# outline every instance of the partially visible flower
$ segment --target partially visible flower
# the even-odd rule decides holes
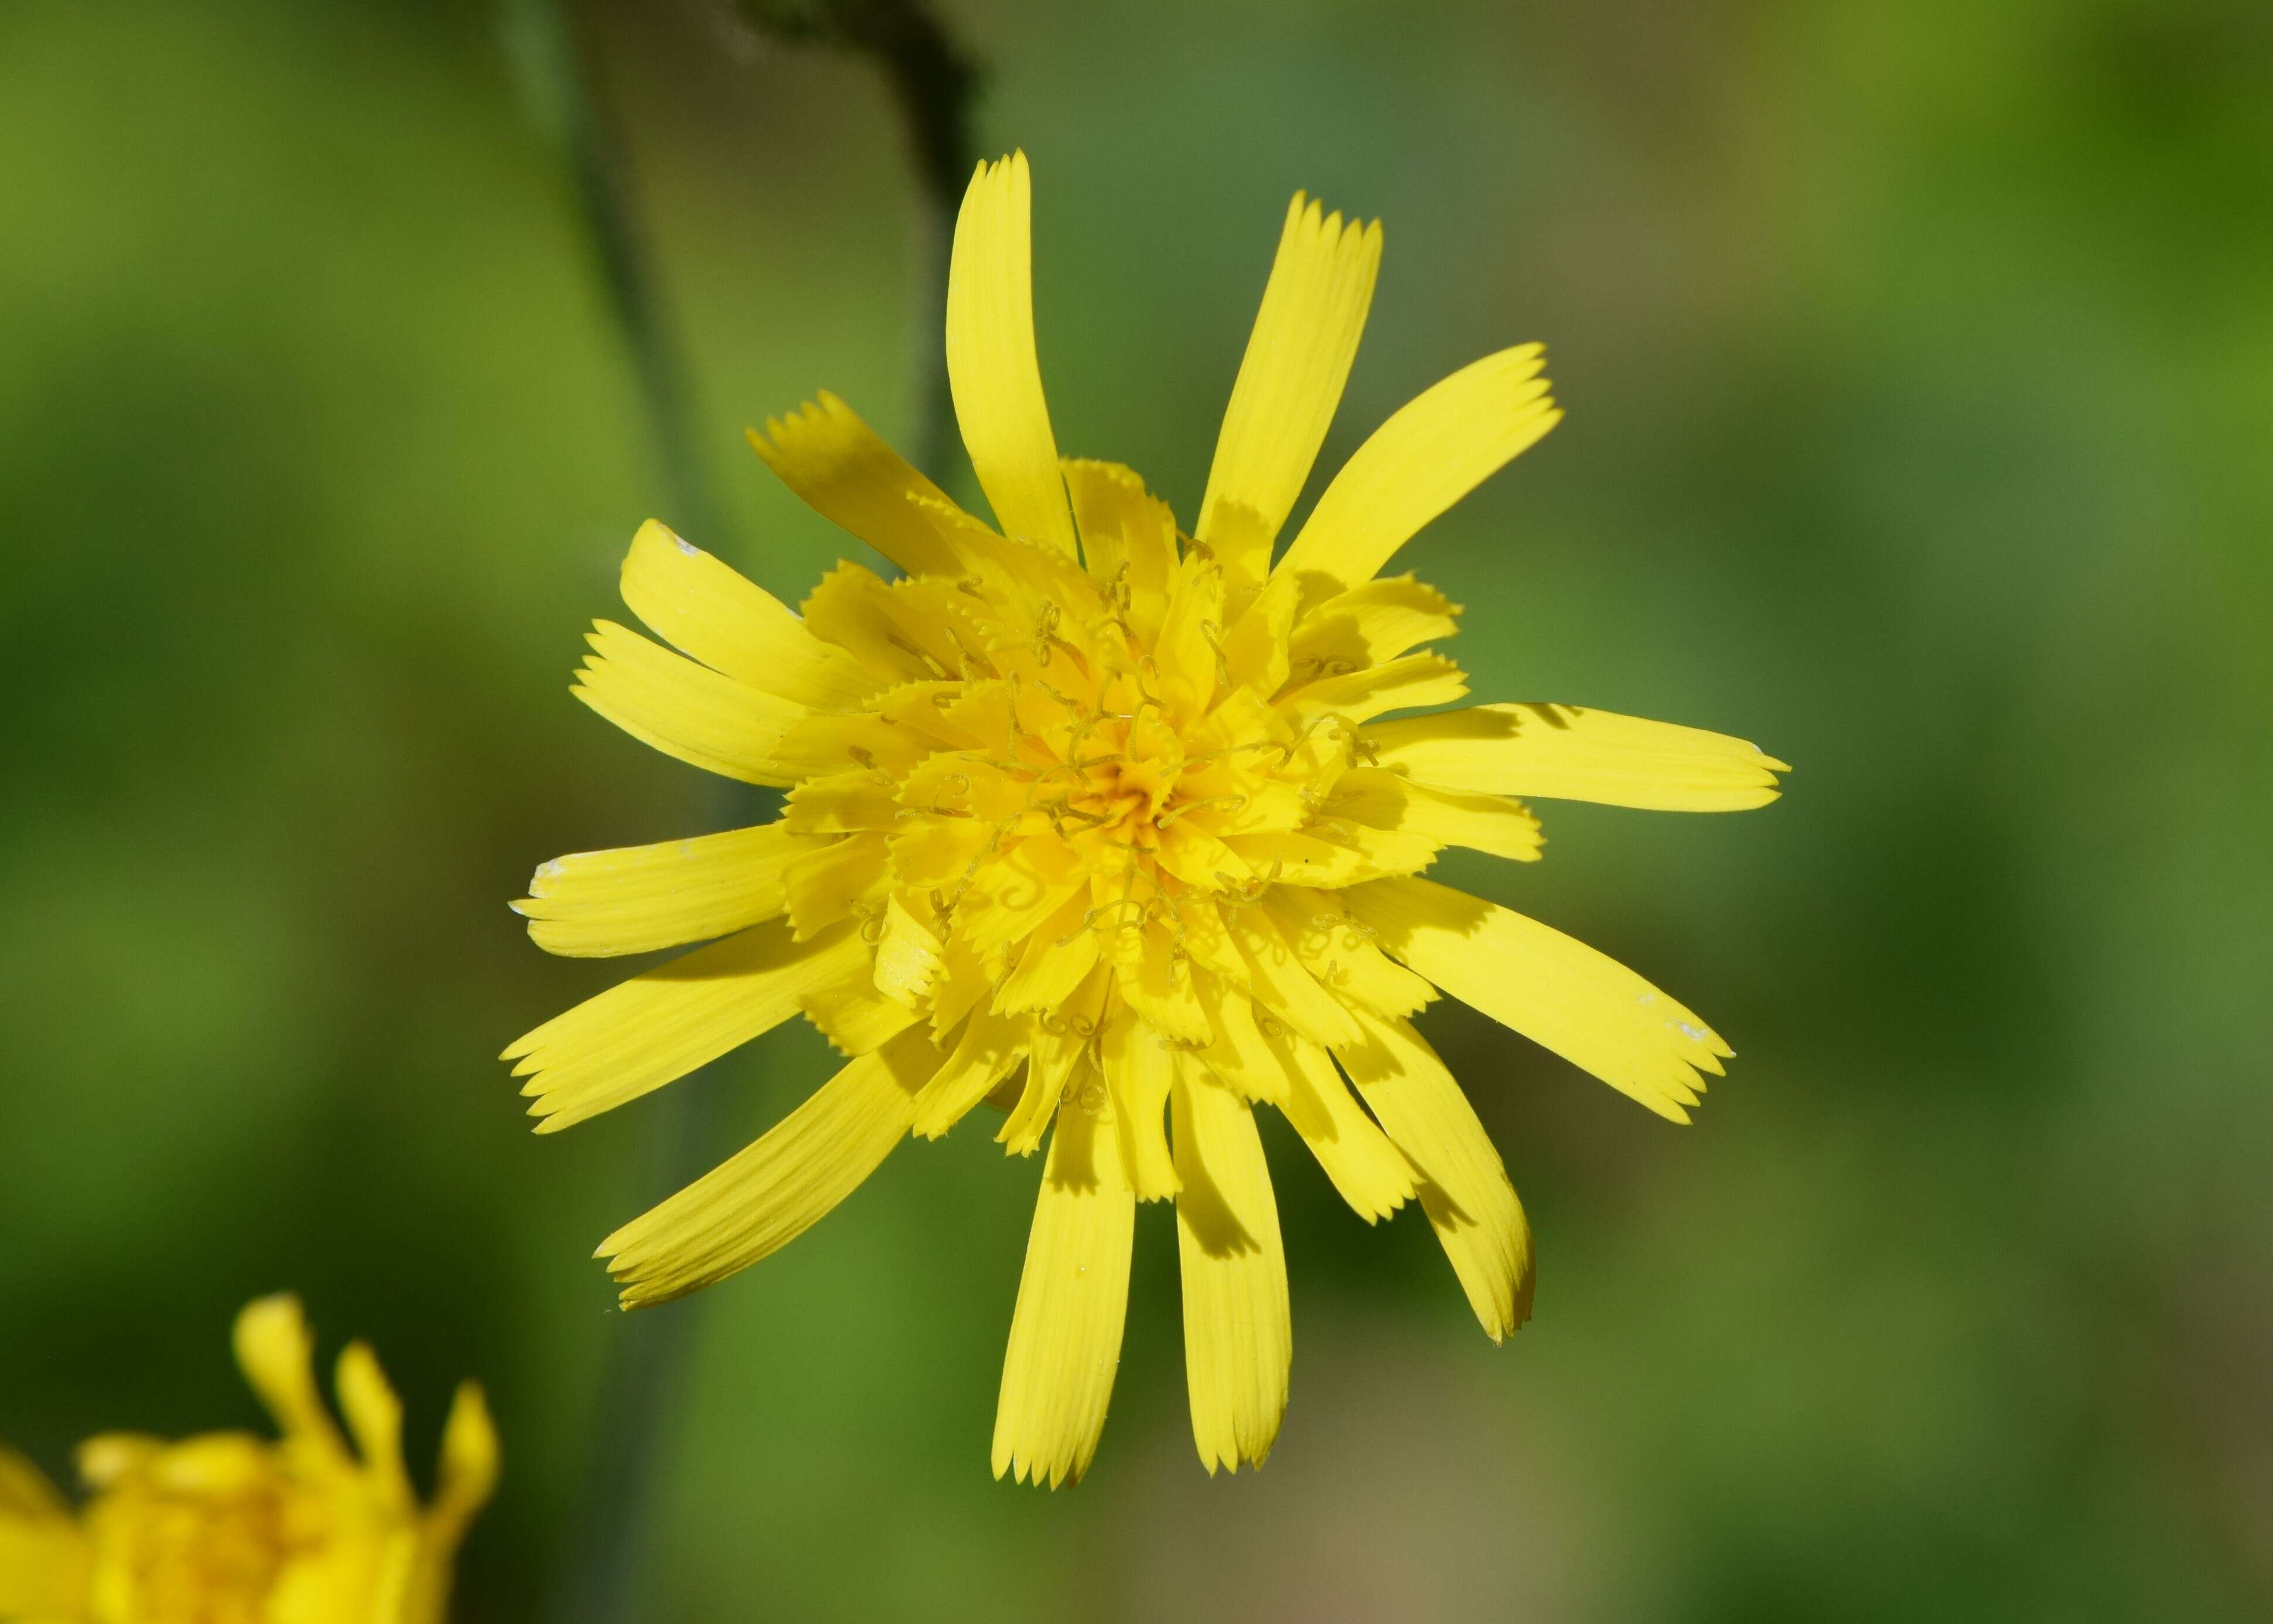
[[[960,430],[997,525],[964,512],[830,394],[751,435],[757,452],[798,496],[906,572],[893,582],[847,561],[796,612],[653,520],[636,535],[621,575],[624,599],[664,642],[600,621],[574,693],[650,745],[711,772],[791,791],[774,824],[547,862],[518,907],[546,950],[586,957],[711,944],[589,999],[509,1047],[542,1131],[560,1130],[652,1091],[801,1013],[851,1062],[771,1133],[601,1244],[629,1307],[682,1296],[768,1256],[843,1200],[911,1133],[936,1138],[986,1101],[1006,1114],[998,1139],[1022,1156],[1049,1141],[1000,1390],[994,1470],[1055,1485],[1086,1470],[1104,1422],[1121,1348],[1136,1205],[1174,1202],[1193,1435],[1209,1471],[1264,1460],[1287,1402],[1291,1338],[1286,1258],[1255,1109],[1281,1111],[1341,1195],[1369,1224],[1411,1202],[1434,1230],[1485,1332],[1498,1341],[1530,1312],[1531,1234],[1500,1158],[1459,1085],[1408,1018],[1448,992],[1679,1122],[1732,1051],[1698,1016],[1624,967],[1538,921],[1419,877],[1447,847],[1535,860],[1542,835],[1521,796],[1704,812],[1765,805],[1784,766],[1741,738],[1564,704],[1448,706],[1468,692],[1464,673],[1438,652],[1460,610],[1414,576],[1382,573],[1411,537],[1558,422],[1535,344],[1501,350],[1453,373],[1390,417],[1332,478],[1286,550],[1272,557],[1338,405],[1375,287],[1382,234],[1295,196],[1191,531],[1125,466],[1059,456],[1042,391],[1031,315],[1028,165],[1016,154],[975,174],[953,239],[945,349]]]
[[[498,1437],[477,1386],[461,1384],[444,1430],[436,1495],[422,1506],[409,1481],[401,1450],[401,1405],[366,1343],[351,1343],[339,1359],[335,1390],[353,1444],[341,1433],[317,1391],[312,1341],[296,1298],[279,1294],[251,1303],[237,1318],[234,1340],[239,1366],[283,1433],[276,1441],[242,1433],[209,1433],[176,1442],[136,1433],[101,1433],[81,1445],[78,1463],[90,1498],[78,1515],[27,1460],[0,1448],[0,1619],[51,1624],[439,1624],[446,1613],[453,1558],[471,1520],[491,1496],[498,1473]]]

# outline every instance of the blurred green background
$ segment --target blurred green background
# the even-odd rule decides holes
[[[1283,1132],[1272,1140],[1295,1289],[1294,1401],[1262,1475],[1208,1480],[1189,1441],[1168,1214],[1147,1210],[1114,1417],[1091,1481],[1053,1496],[988,1478],[991,1412],[1037,1173],[973,1131],[908,1150],[813,1235],[690,1306],[696,1351],[641,1590],[652,1620],[2233,1620],[2273,1617],[2273,1118],[2265,1007],[2273,961],[2273,13],[2256,0],[2015,0],[2015,4],[1032,4],[956,0],[950,19],[988,72],[981,141],[1033,157],[1039,337],[1061,446],[1138,466],[1189,520],[1289,192],[1386,219],[1388,254],[1325,469],[1419,387],[1491,348],[1542,338],[1569,421],[1403,555],[1470,610],[1458,655],[1481,697],[1570,700],[1741,733],[1798,765],[1784,801],[1748,817],[1683,819],[1550,804],[1543,865],[1452,862],[1451,877],[1581,934],[1704,1010],[1742,1054],[1692,1128],[1676,1130],[1485,1022],[1442,1007],[1426,1020],[1503,1149],[1539,1236],[1537,1320],[1502,1350],[1480,1336],[1424,1225],[1358,1223]],[[509,1451],[505,1491],[465,1557],[461,1619],[542,1618],[563,1567],[605,1352],[626,1330],[590,1246],[660,1194],[646,1104],[537,1141],[495,1051],[620,970],[545,958],[503,906],[546,857],[712,827],[717,790],[571,702],[566,681],[635,525],[660,505],[657,455],[559,161],[517,103],[491,11],[479,4],[10,0],[0,5],[0,1431],[59,1476],[87,1433],[251,1424],[224,1338],[243,1299],[295,1286],[326,1340],[371,1336],[408,1394],[422,1463],[458,1375],[489,1383]],[[697,538],[793,601],[845,545],[747,455],[741,428],[828,386],[894,434],[916,417],[922,238],[893,106],[861,62],[754,41],[709,0],[597,0],[580,12],[628,141],[725,528]],[[779,1033],[705,1074],[720,1158],[800,1098],[828,1062],[802,1029]]]

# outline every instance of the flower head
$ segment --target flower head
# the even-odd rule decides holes
[[[477,1387],[461,1384],[444,1430],[438,1489],[431,1505],[416,1499],[400,1449],[401,1405],[368,1346],[352,1343],[339,1360],[336,1391],[354,1446],[341,1433],[316,1389],[311,1339],[296,1298],[278,1295],[251,1303],[237,1319],[235,1342],[240,1366],[283,1433],[274,1442],[242,1433],[207,1433],[177,1442],[129,1433],[98,1435],[80,1447],[79,1467],[91,1497],[79,1515],[24,1460],[0,1448],[0,1617],[90,1624],[439,1624],[446,1612],[452,1560],[468,1526],[494,1488],[498,1440]]]
[[[1546,925],[1418,877],[1448,845],[1531,861],[1542,840],[1521,795],[1697,811],[1764,805],[1782,764],[1729,737],[1563,705],[1490,705],[1384,721],[1467,695],[1460,670],[1425,646],[1451,637],[1459,610],[1413,577],[1380,573],[1407,539],[1557,423],[1536,345],[1502,351],[1453,374],[1390,418],[1340,470],[1275,565],[1272,555],[1338,404],[1374,287],[1382,234],[1294,198],[1192,532],[1125,467],[1059,456],[1042,395],[1030,303],[1028,166],[1016,154],[978,169],[956,230],[948,304],[947,360],[961,432],[997,525],[966,513],[829,394],[750,436],[761,457],[802,498],[905,572],[894,581],[843,562],[795,612],[656,522],[636,535],[621,577],[626,603],[671,648],[602,621],[574,691],[596,711],[669,754],[733,778],[789,788],[786,815],[764,827],[546,863],[517,907],[550,951],[596,956],[710,941],[542,1025],[509,1048],[543,1131],[563,1128],[657,1088],[799,1013],[851,1059],[833,1081],[746,1150],[602,1243],[627,1306],[657,1303],[719,1280],[782,1246],[858,1186],[909,1133],[936,1137],[990,1101],[1009,1151],[1049,1148],[1011,1330],[993,1450],[994,1469],[1055,1484],[1086,1469],[1103,1423],[1119,1354],[1136,1205],[1172,1200],[1179,1229],[1189,1396],[1198,1451],[1211,1471],[1264,1458],[1286,1403],[1290,1345],[1285,1260],[1254,1108],[1281,1111],[1354,1210],[1369,1222],[1417,1201],[1496,1341],[1528,1315],[1531,1241],[1513,1190],[1473,1110],[1409,1018],[1445,991],[1679,1121],[1729,1051],[1697,1017],[1625,969]]]

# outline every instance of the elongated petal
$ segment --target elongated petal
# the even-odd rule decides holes
[[[1528,1319],[1532,1293],[1532,1247],[1528,1226],[1502,1162],[1461,1089],[1430,1048],[1407,1022],[1358,1011],[1366,1040],[1339,1051],[1343,1064],[1388,1134],[1421,1172],[1419,1193],[1423,1208],[1485,1331],[1497,1343]]]
[[[1790,769],[1745,740],[1697,729],[1597,710],[1555,704],[1497,704],[1380,723],[1366,730],[1383,767],[1407,774],[1414,781],[1450,790],[1579,800],[1652,810],[1717,812],[1751,809],[1774,800],[1780,793],[1774,774]]]
[[[1137,634],[1150,640],[1159,632],[1165,614],[1168,591],[1177,564],[1175,521],[1168,505],[1149,493],[1141,476],[1121,464],[1069,458],[1062,465],[1065,482],[1078,520],[1087,568],[1096,579],[1113,587],[1128,623]]]
[[[1332,711],[1354,722],[1364,722],[1388,711],[1445,704],[1467,696],[1468,690],[1465,677],[1452,662],[1425,652],[1333,677],[1322,677],[1292,692],[1279,702],[1283,712],[1302,723],[1317,715]]]
[[[779,786],[794,782],[797,775],[775,759],[775,750],[789,730],[809,715],[806,709],[681,656],[612,622],[598,621],[588,640],[593,652],[579,670],[571,692],[593,710],[652,747],[706,770],[746,782]]]
[[[1272,920],[1258,909],[1234,909],[1225,921],[1246,962],[1252,997],[1259,1015],[1266,1013],[1305,1036],[1327,1045],[1354,1038],[1357,1033],[1345,1007],[1324,990],[1302,964]]]
[[[1379,946],[1449,993],[1602,1079],[1662,1116],[1683,1123],[1705,1086],[1699,1070],[1717,1074],[1732,1051],[1691,1011],[1605,954],[1523,915],[1425,879],[1399,877],[1352,887],[1341,894],[1355,917],[1375,928]]]
[[[865,954],[850,962],[837,977],[800,996],[799,1008],[839,1052],[850,1058],[867,1054],[924,1019],[916,1007],[889,996],[877,986],[873,962]]]
[[[530,938],[547,951],[568,956],[611,956],[638,953],[720,937],[779,916],[784,908],[783,870],[799,857],[829,843],[828,838],[803,837],[777,822],[709,835],[631,848],[570,854],[540,865],[530,881],[530,895],[512,906],[529,921]]]
[[[1289,649],[1293,680],[1302,682],[1395,659],[1420,644],[1455,636],[1459,609],[1437,590],[1407,574],[1372,580],[1323,602],[1294,627]]]
[[[1332,481],[1277,569],[1321,576],[1339,587],[1353,587],[1373,577],[1414,534],[1551,429],[1559,419],[1540,373],[1542,350],[1527,344],[1486,357],[1441,381],[1396,413],[1364,444]]]
[[[1412,1164],[1361,1106],[1325,1049],[1292,1033],[1281,1032],[1267,1039],[1279,1054],[1291,1082],[1284,1112],[1347,1203],[1369,1224],[1393,1212],[1416,1192]]]
[[[1291,1353],[1291,1323],[1283,1245],[1264,1149],[1248,1104],[1217,1081],[1189,1056],[1180,1057],[1172,1101],[1177,1168],[1183,1187],[1176,1201],[1189,1396],[1197,1448],[1207,1471],[1234,1471],[1243,1462],[1259,1465],[1268,1456],[1287,1404]]]
[[[1388,959],[1361,931],[1334,894],[1283,884],[1266,892],[1263,903],[1296,956],[1322,984],[1332,987],[1344,1002],[1363,1005],[1386,1015],[1401,1016],[1414,1014],[1437,998],[1436,989],[1424,978]]]
[[[867,947],[849,921],[803,943],[794,939],[784,924],[776,922],[759,925],[601,992],[518,1039],[501,1057],[514,1060],[540,1133],[558,1131],[666,1084],[798,1014],[800,998],[867,962]]]
[[[371,1486],[396,1514],[407,1512],[415,1501],[401,1449],[402,1405],[371,1346],[359,1340],[344,1348],[336,1368],[335,1387],[341,1411],[354,1439]]]
[[[1034,1216],[1005,1361],[992,1451],[994,1475],[1054,1486],[1088,1469],[1105,1421],[1118,1365],[1125,1319],[1136,1201],[1124,1177],[1112,1131],[1088,1111],[1070,1104],[1059,1112]]]
[[[426,1518],[428,1538],[445,1553],[454,1548],[468,1524],[493,1494],[499,1473],[500,1448],[497,1430],[480,1385],[466,1381],[458,1386],[443,1429],[436,1478],[436,1492]]]
[[[1383,768],[1360,767],[1343,774],[1324,809],[1328,816],[1424,840],[1440,846],[1461,846],[1520,861],[1538,860],[1542,842],[1538,820],[1520,803],[1497,796],[1461,792],[1421,784]]]
[[[1164,1121],[1174,1074],[1174,1057],[1159,1032],[1125,1004],[1114,1010],[1100,1036],[1099,1048],[1111,1106],[1113,1125],[1127,1181],[1140,1200],[1152,1201],[1173,1197],[1180,1188]]]
[[[666,1301],[724,1278],[779,1249],[830,1211],[868,1177],[910,1130],[918,1092],[939,1063],[938,1052],[922,1033],[914,1031],[849,1063],[791,1114],[731,1160],[608,1237],[596,1250],[622,1289],[622,1305],[628,1308]]]
[[[952,251],[947,305],[947,356],[951,392],[966,451],[1002,531],[1076,554],[1075,535],[1046,405],[1037,356],[1031,294],[1031,176],[1023,151],[977,168],[958,215]]]
[[[1213,548],[1234,580],[1257,580],[1266,573],[1272,544],[1300,493],[1336,409],[1360,341],[1378,271],[1382,245],[1381,225],[1344,221],[1298,191],[1289,206],[1272,269],[1225,417],[1195,535]]]
[[[941,1136],[1014,1071],[1028,1051],[1030,1022],[1024,1017],[1000,1015],[981,1010],[971,1017],[952,1055],[928,1082],[919,1100],[913,1130],[929,1139]]]
[[[314,1371],[314,1337],[298,1298],[289,1293],[275,1293],[251,1301],[240,1311],[233,1327],[233,1348],[241,1371],[287,1438],[314,1450],[344,1468],[349,1459],[345,1441],[319,1394]]]
[[[846,653],[820,641],[792,610],[719,559],[675,535],[659,521],[649,520],[637,533],[621,570],[620,588],[626,605],[658,636],[704,664],[758,689],[799,705],[830,709],[851,707],[876,691],[881,684]]]
[[[906,461],[835,394],[823,391],[818,400],[781,417],[769,419],[765,432],[748,430],[750,445],[780,479],[809,505],[911,574],[960,573],[959,560],[926,513],[926,504],[951,504],[943,491]]]

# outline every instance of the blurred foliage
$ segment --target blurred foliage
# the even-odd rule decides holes
[[[1743,1054],[1692,1129],[1674,1130],[1478,1019],[1428,1017],[1506,1154],[1542,1246],[1538,1319],[1504,1350],[1483,1343],[1422,1225],[1366,1229],[1276,1140],[1297,1308],[1294,1400],[1279,1454],[1258,1478],[1209,1482],[1191,1459],[1166,1213],[1147,1213],[1116,1411],[1091,1482],[1054,1498],[989,1480],[985,1446],[1036,1171],[973,1134],[908,1149],[820,1231],[711,1296],[654,1577],[658,1619],[2262,1619],[2273,1599],[2273,1106],[2263,1044],[2273,761],[2273,14],[2255,0],[2012,0],[2001,4],[1163,3],[1054,6],[969,0],[950,13],[987,75],[981,141],[1033,155],[1040,339],[1061,445],[1135,463],[1189,517],[1288,192],[1386,218],[1385,275],[1325,468],[1417,388],[1489,348],[1543,338],[1570,421],[1406,555],[1469,609],[1458,654],[1481,697],[1573,700],[1744,733],[1799,766],[1783,803],[1740,819],[1548,807],[1549,862],[1452,876],[1587,937],[1705,1010]],[[504,1495],[467,1553],[463,1619],[531,1619],[547,1590],[615,1313],[589,1244],[655,1196],[638,1109],[536,1142],[495,1051],[618,970],[544,959],[502,906],[544,857],[701,829],[719,804],[700,776],[609,730],[563,692],[658,468],[554,155],[517,109],[489,10],[474,4],[13,0],[0,13],[0,662],[9,744],[0,792],[0,1431],[59,1474],[80,1435],[251,1421],[220,1346],[241,1301],[289,1284],[328,1338],[372,1337],[428,1426],[461,1373],[490,1385],[508,1450]],[[858,60],[757,41],[717,0],[596,0],[589,11],[696,385],[701,456],[729,511],[713,546],[793,600],[846,544],[766,479],[739,432],[825,385],[896,433],[919,388],[919,229],[893,106]],[[822,1074],[822,1045],[797,1030],[713,1068],[725,1155]]]

